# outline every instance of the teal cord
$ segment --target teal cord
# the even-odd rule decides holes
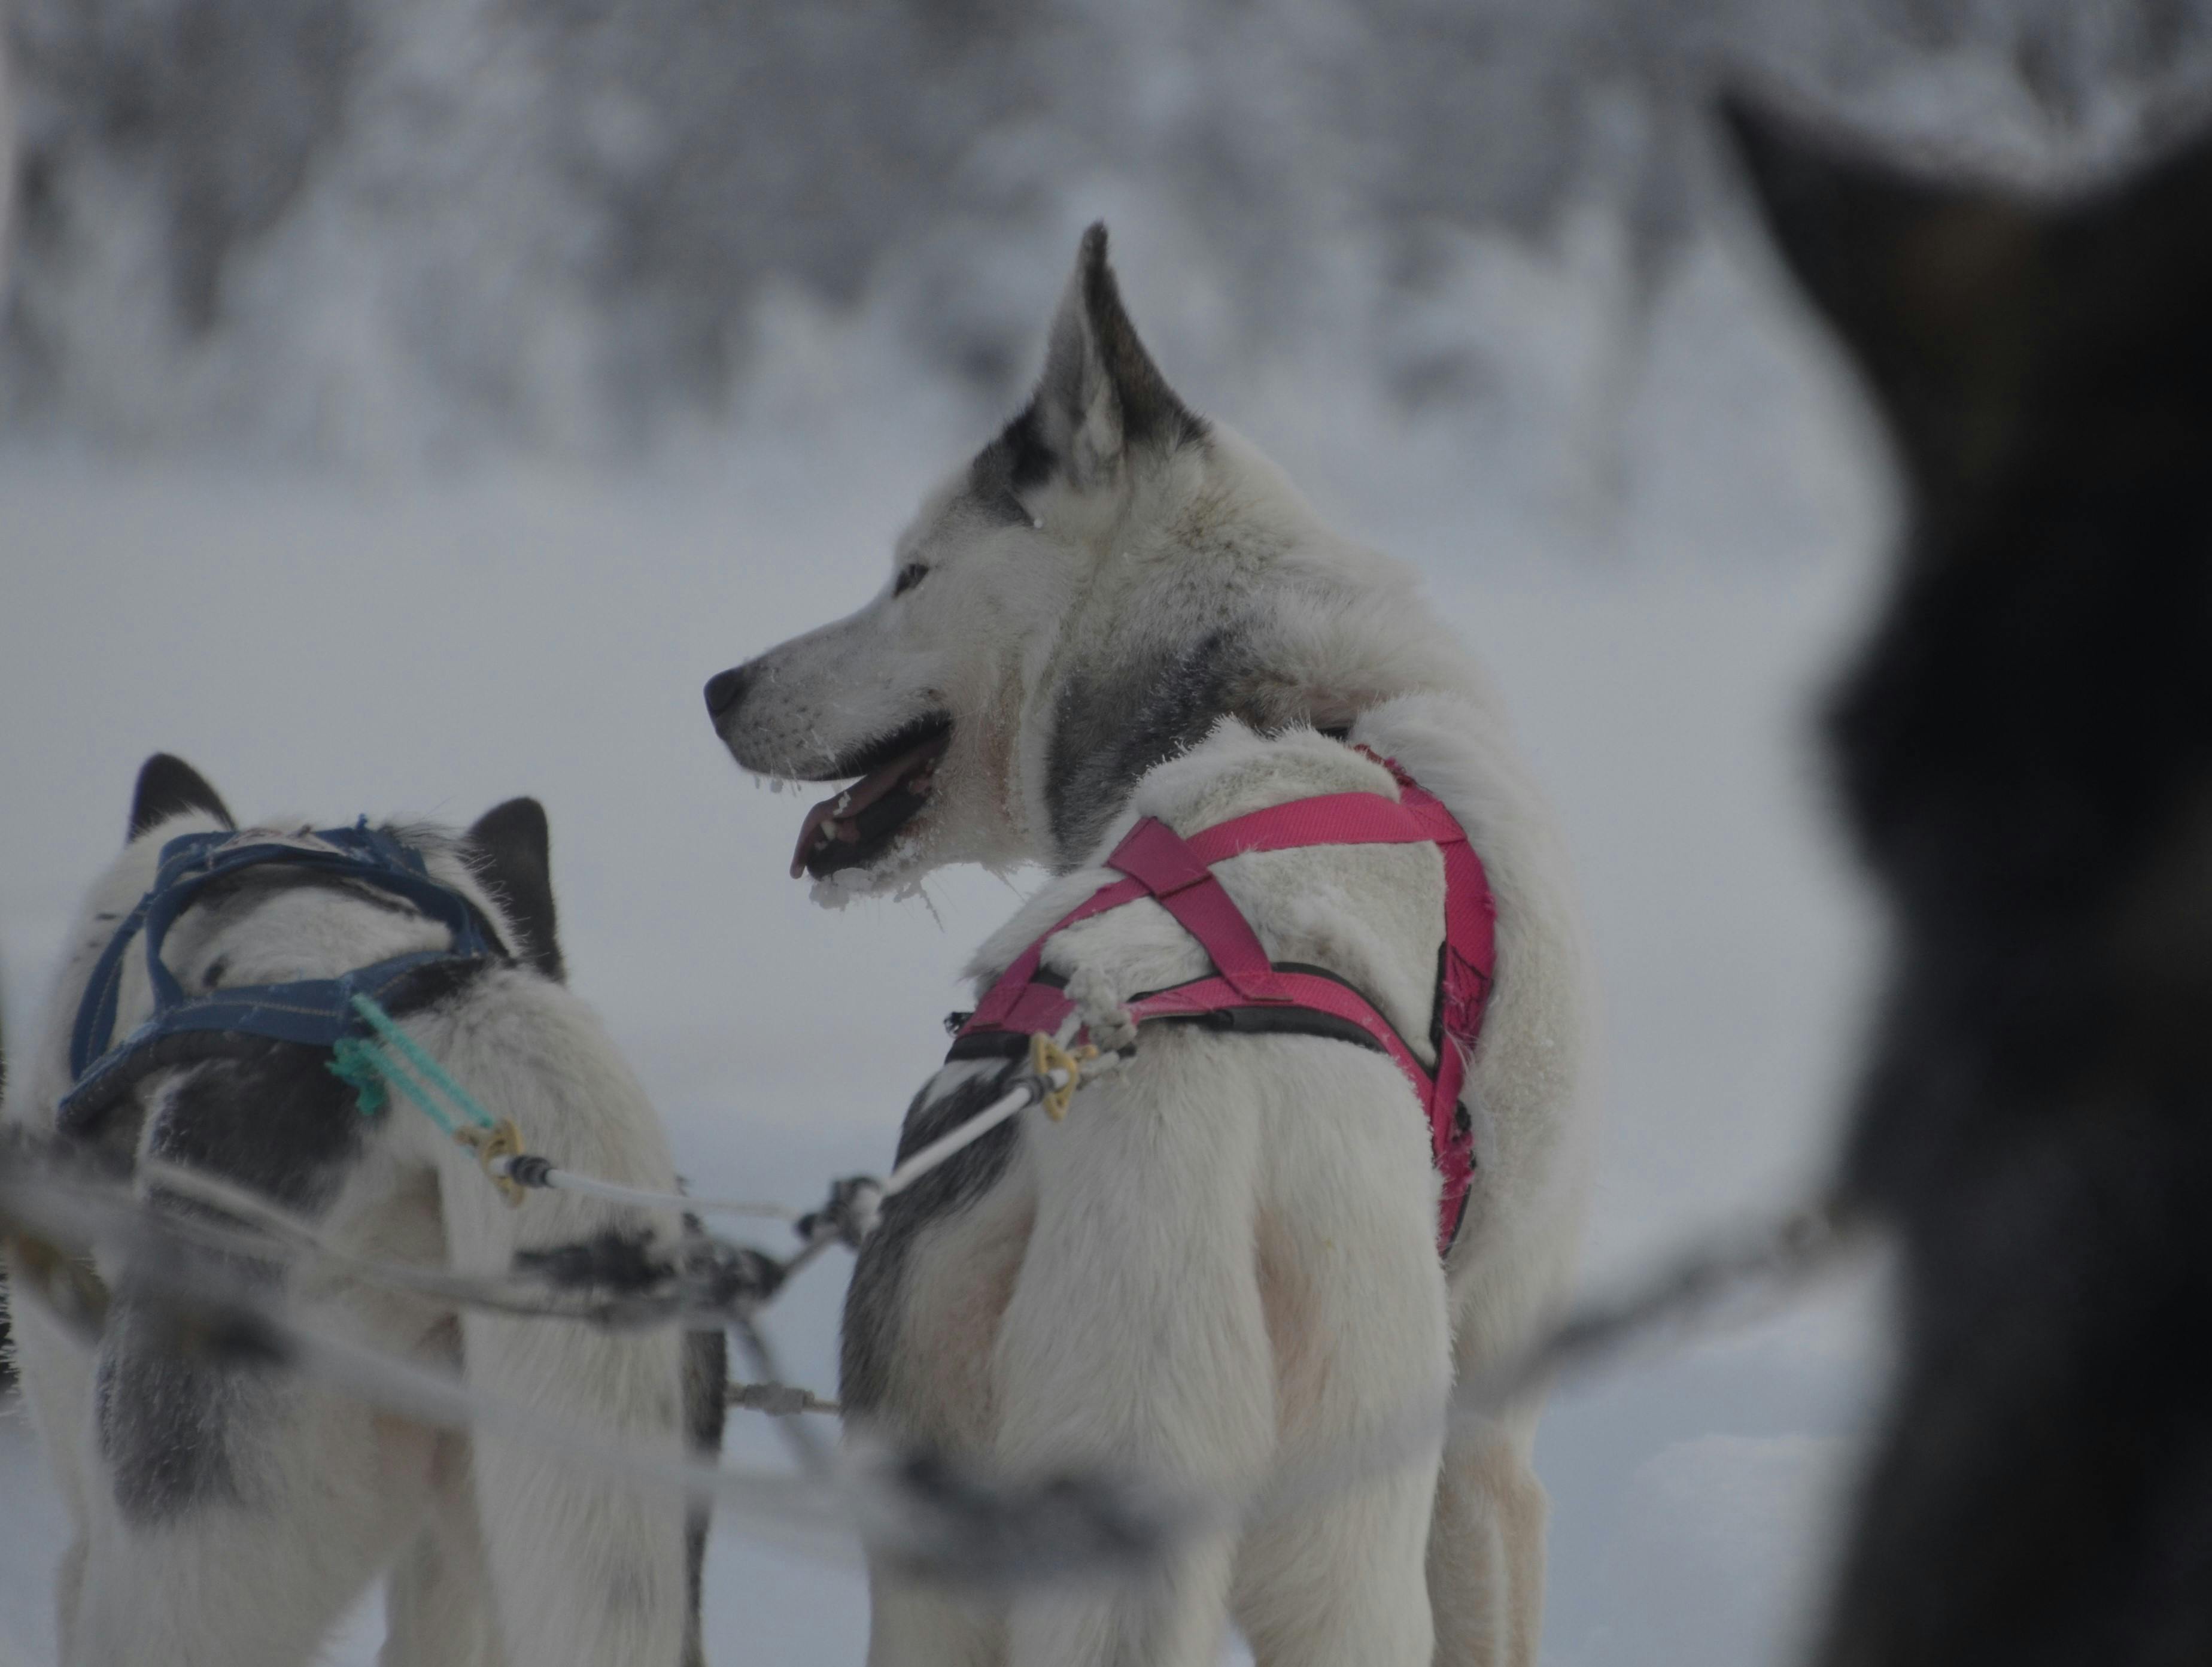
[[[461,1132],[453,1118],[428,1092],[432,1086],[479,1129],[488,1132],[498,1128],[496,1121],[426,1051],[401,1029],[372,997],[357,993],[351,999],[352,1007],[378,1033],[385,1045],[363,1038],[342,1037],[334,1046],[329,1070],[356,1088],[362,1115],[375,1116],[388,1102],[387,1085],[395,1085],[445,1133],[458,1139]],[[426,1080],[418,1080],[409,1065]]]
[[[325,1068],[356,1090],[359,1111],[363,1117],[374,1118],[390,1104],[386,1076],[386,1062],[374,1043],[343,1036],[332,1045],[332,1057]]]

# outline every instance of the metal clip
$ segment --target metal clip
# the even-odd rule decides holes
[[[527,1195],[526,1189],[501,1170],[494,1168],[495,1161],[521,1157],[525,1150],[517,1124],[510,1118],[502,1118],[492,1128],[469,1127],[458,1133],[456,1139],[474,1152],[485,1175],[510,1208],[520,1208]]]
[[[1037,1031],[1030,1037],[1030,1068],[1041,1084],[1040,1105],[1054,1121],[1064,1120],[1074,1092],[1080,1083],[1082,1063],[1098,1058],[1097,1047],[1086,1043],[1073,1049],[1064,1047],[1049,1034]],[[1052,1084],[1054,1072],[1065,1074],[1066,1082],[1057,1087]]]

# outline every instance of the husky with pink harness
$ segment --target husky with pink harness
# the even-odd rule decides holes
[[[1159,903],[1208,954],[1213,975],[1134,997],[1126,1007],[1129,1022],[1183,1020],[1242,1034],[1313,1035],[1349,1042],[1386,1053],[1407,1076],[1425,1110],[1440,1186],[1438,1253],[1447,1254],[1457,1233],[1476,1161],[1471,1116],[1459,1098],[1493,976],[1495,906],[1480,861],[1452,813],[1387,760],[1402,795],[1396,800],[1375,794],[1338,794],[1275,806],[1205,830],[1187,841],[1158,818],[1142,819],[1105,859],[1104,866],[1125,875],[1060,920],[1053,933],[1146,896]],[[1446,874],[1445,928],[1429,1031],[1430,1066],[1416,1055],[1385,1015],[1355,986],[1323,966],[1271,962],[1253,928],[1211,868],[1235,855],[1312,846],[1432,843],[1443,853]],[[1039,976],[1048,932],[1012,964],[958,1030],[950,1060],[1024,1054],[1035,1033],[1056,1034],[1076,1007],[1060,985]]]
[[[1135,336],[1094,228],[1052,332],[1031,405],[924,503],[866,607],[716,676],[706,692],[718,734],[745,768],[839,787],[805,818],[794,863],[825,901],[907,891],[943,863],[1045,864],[1052,876],[973,961],[977,1006],[905,1117],[900,1158],[929,1149],[997,1102],[1036,1037],[1080,1031],[1122,1062],[1085,1079],[1061,1119],[1025,1115],[997,1125],[888,1200],[857,1264],[845,1314],[842,1390],[850,1424],[1020,1475],[1100,1466],[1184,1497],[1273,1501],[1196,1536],[1164,1579],[1003,1592],[945,1590],[888,1562],[872,1570],[872,1664],[1212,1666],[1232,1622],[1270,1667],[1534,1663],[1541,1604],[1544,1501],[1530,1463],[1534,1404],[1443,1435],[1435,1416],[1453,1382],[1515,1354],[1563,1298],[1572,1274],[1589,1157],[1593,998],[1563,845],[1492,692],[1402,568],[1334,533],[1249,444],[1182,405]],[[1270,1481],[1333,1466],[1348,1485],[1267,1495]]]

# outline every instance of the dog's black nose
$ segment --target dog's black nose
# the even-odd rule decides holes
[[[704,688],[704,698],[710,717],[717,722],[739,703],[750,679],[750,666],[741,666],[720,672],[708,681]]]

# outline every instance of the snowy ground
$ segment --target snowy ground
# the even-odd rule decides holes
[[[805,424],[759,424],[702,453],[617,475],[518,465],[447,482],[363,480],[0,451],[0,955],[10,1035],[27,1030],[73,899],[119,835],[132,771],[157,747],[191,758],[245,814],[422,811],[459,823],[519,791],[547,804],[568,962],[656,1092],[689,1174],[712,1188],[811,1201],[826,1176],[882,1166],[905,1098],[936,1056],[957,962],[1013,900],[1000,881],[959,873],[933,885],[930,903],[816,911],[781,867],[803,805],[744,784],[709,736],[697,690],[711,672],[860,601],[881,579],[890,533],[927,478],[982,435],[927,404],[852,398]],[[1819,1170],[1858,1027],[1869,911],[1826,829],[1807,732],[1811,699],[1863,614],[1883,518],[1863,446],[1827,379],[1756,290],[1717,257],[1671,301],[1630,403],[1616,496],[1571,514],[1435,446],[1372,441],[1346,453],[1358,413],[1224,411],[1285,458],[1339,520],[1416,563],[1507,691],[1574,843],[1609,989],[1611,1116],[1589,1262],[1594,1282],[1622,1274],[1696,1226],[1779,1200]],[[1539,1457],[1554,1498],[1547,1660],[1557,1667],[1728,1667],[1782,1657],[1875,1367],[1866,1280],[1780,1322],[1559,1395]],[[865,1623],[856,1575],[759,1548],[731,1524],[717,1533],[711,1579],[714,1658],[767,1664],[859,1659]],[[58,1518],[21,1431],[0,1422],[0,1667],[52,1659],[46,1584]],[[842,1266],[824,1263],[779,1307],[774,1329],[802,1375],[827,1385]],[[377,1617],[364,1612],[333,1660],[370,1658]],[[778,1457],[755,1427],[735,1444],[747,1460]]]

